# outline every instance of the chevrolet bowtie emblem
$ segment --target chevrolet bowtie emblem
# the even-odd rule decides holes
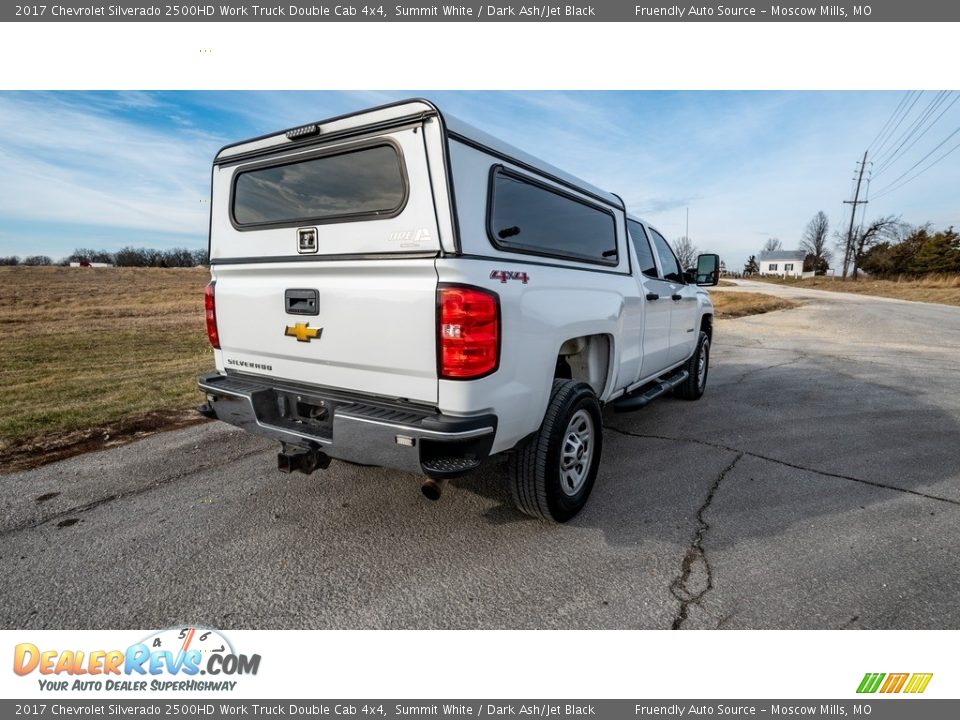
[[[310,328],[308,323],[297,323],[292,326],[286,326],[284,336],[295,337],[300,342],[310,342],[311,339],[319,339],[322,332],[322,328]]]

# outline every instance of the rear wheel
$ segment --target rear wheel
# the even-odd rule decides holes
[[[688,371],[689,377],[675,389],[676,396],[686,400],[697,400],[703,395],[706,385],[709,366],[710,339],[706,332],[701,331],[695,352],[687,362],[684,368]]]
[[[564,523],[575,516],[585,505],[593,486],[599,468],[602,446],[602,423],[599,403],[590,385],[572,380],[554,380],[550,402],[542,424],[538,432],[514,451],[510,459],[511,489],[516,506],[527,515]]]

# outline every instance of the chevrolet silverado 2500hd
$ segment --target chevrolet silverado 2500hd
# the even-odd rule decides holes
[[[563,523],[583,508],[597,476],[602,450],[602,407],[634,411],[667,392],[694,401],[705,391],[714,312],[705,286],[718,283],[718,256],[700,255],[697,268],[684,269],[658,230],[627,213],[622,200],[459,121],[425,100],[409,100],[288,130],[225,147],[216,155],[212,172],[210,251],[212,279],[206,291],[206,321],[217,369],[198,381],[207,399],[203,414],[280,441],[279,469],[307,472],[328,466],[330,458],[424,474],[423,493],[436,500],[445,479],[467,474],[496,453],[509,453],[509,482],[518,508],[531,515]]]

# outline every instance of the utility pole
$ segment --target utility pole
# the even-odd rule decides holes
[[[689,241],[689,207],[687,207],[686,210],[686,224],[685,235]]]
[[[860,165],[854,197],[853,201],[844,201],[844,204],[851,204],[851,215],[846,244],[843,268],[843,279],[847,278],[850,263],[853,258],[853,229],[858,205],[867,203],[869,201],[859,199],[861,187],[867,159],[867,151],[865,151]]]

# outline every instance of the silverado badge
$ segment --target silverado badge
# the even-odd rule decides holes
[[[308,323],[297,323],[291,326],[286,326],[284,335],[296,338],[298,342],[309,342],[313,339],[319,339],[322,333],[322,328],[310,328]]]

